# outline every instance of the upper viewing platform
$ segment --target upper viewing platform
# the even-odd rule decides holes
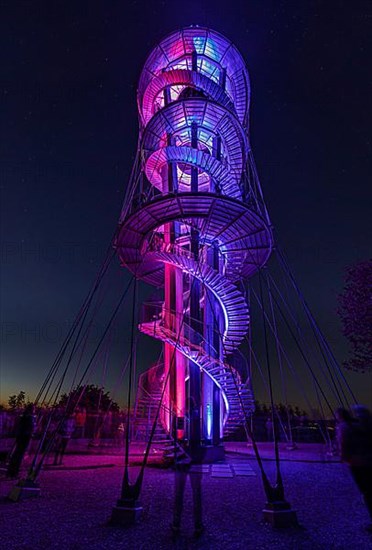
[[[166,104],[165,89],[169,89],[169,98],[171,102],[190,96],[187,91],[189,87],[196,89],[200,94],[225,106],[236,115],[243,127],[247,128],[250,95],[249,76],[243,58],[232,42],[227,39],[217,32],[201,27],[193,26],[176,31],[164,38],[152,51],[146,61],[140,78],[137,96],[142,128],[146,126],[152,116]]]

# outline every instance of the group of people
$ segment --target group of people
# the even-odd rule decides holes
[[[340,408],[335,411],[337,423],[337,437],[341,460],[347,464],[353,478],[363,497],[371,518],[371,525],[367,528],[372,532],[372,416],[368,409],[360,405],[355,405],[351,412],[344,408]],[[58,417],[50,419],[44,435],[43,451],[54,453],[54,465],[61,464],[69,441],[76,429],[81,432],[81,425],[86,423],[81,417],[81,410],[76,413],[68,415],[64,413]],[[10,456],[7,471],[7,475],[12,478],[17,478],[24,457],[36,428],[36,422],[35,408],[33,404],[27,404],[20,419],[13,449]],[[174,520],[172,527],[175,533],[179,533],[183,502],[183,496],[186,480],[190,471],[191,464],[195,461],[184,448],[179,447],[176,460],[176,498]],[[199,534],[203,531],[201,516],[201,476],[196,474],[190,476],[194,499],[195,532]],[[51,439],[47,438],[50,433]]]
[[[110,412],[93,418],[94,422],[88,422],[88,415],[85,407],[77,407],[75,411],[69,414],[62,408],[48,409],[36,411],[35,407],[32,403],[27,405],[15,423],[15,440],[9,456],[7,471],[7,476],[11,478],[17,478],[24,456],[30,451],[32,438],[41,441],[41,453],[46,454],[52,458],[53,464],[57,466],[61,465],[68,446],[71,439],[90,439],[89,447],[95,446],[96,441],[99,441],[101,435],[111,438],[113,446],[122,447],[124,440],[125,425],[123,415],[116,414],[114,419]]]
[[[368,409],[361,405],[357,405],[352,408],[352,413],[346,409],[340,408],[336,410],[337,428],[337,435],[341,459],[344,462],[348,465],[351,474],[357,486],[362,494],[371,519],[371,524],[367,529],[372,532],[372,416]]]
[[[81,428],[77,418],[78,413],[67,415],[64,412],[59,415],[51,416],[47,419],[39,418],[39,422],[46,420],[47,424],[44,427],[43,439],[41,448],[42,452],[54,454],[54,465],[61,465],[68,443],[76,429]],[[38,423],[34,405],[30,403],[25,408],[19,420],[14,444],[10,456],[7,469],[7,476],[11,478],[17,478],[20,470],[23,459],[37,430]]]

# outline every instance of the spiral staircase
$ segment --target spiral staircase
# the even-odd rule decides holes
[[[138,87],[138,104],[140,120],[139,155],[139,168],[133,193],[137,198],[123,209],[116,246],[122,265],[134,273],[136,277],[158,288],[164,286],[164,272],[167,265],[180,272],[191,281],[197,279],[205,296],[212,295],[222,315],[220,351],[215,351],[204,330],[196,334],[185,292],[182,311],[168,311],[162,303],[143,315],[139,327],[141,332],[171,346],[199,368],[220,390],[223,403],[223,434],[228,435],[241,425],[246,414],[252,412],[254,406],[250,380],[242,380],[240,375],[229,363],[228,359],[246,337],[249,326],[249,309],[244,295],[238,287],[240,281],[253,276],[268,260],[272,247],[272,237],[269,220],[257,180],[253,174],[248,136],[249,78],[243,59],[232,43],[218,33],[199,27],[191,27],[176,32],[165,38],[151,53],[144,66]],[[162,386],[159,382],[152,391],[149,386],[146,395],[139,393],[140,406],[137,413],[139,423],[149,416],[149,409],[160,400]],[[190,237],[193,230],[198,236],[198,253],[191,252]],[[178,231],[170,243],[166,236],[166,229],[172,225]],[[213,247],[217,252],[218,260],[212,265],[207,257]],[[144,387],[147,373],[143,373],[139,388]],[[178,334],[182,324],[182,339]]]

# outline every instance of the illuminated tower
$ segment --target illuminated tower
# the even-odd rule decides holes
[[[192,27],[171,33],[151,51],[141,74],[137,95],[140,124],[138,153],[133,173],[133,183],[123,209],[117,247],[121,262],[141,280],[164,290],[161,301],[144,305],[140,331],[163,342],[163,364],[159,383],[164,395],[161,422],[166,429],[195,446],[219,446],[224,436],[234,430],[244,419],[242,404],[247,414],[253,410],[253,399],[249,380],[243,380],[230,358],[246,336],[249,328],[249,309],[241,284],[267,262],[272,246],[270,224],[260,189],[248,138],[248,117],[250,93],[248,73],[241,55],[231,42],[218,33],[205,28]],[[154,399],[159,397],[159,386],[154,391]]]

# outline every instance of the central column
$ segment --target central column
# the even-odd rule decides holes
[[[189,361],[189,392],[190,396],[189,403],[190,432],[190,446],[196,448],[200,446],[201,440],[201,421],[200,417],[201,405],[201,376],[199,367],[193,361]],[[200,320],[200,284],[197,278],[190,276],[190,325],[192,330],[190,335],[191,343],[198,345],[200,344],[200,336],[201,331]],[[199,262],[199,232],[192,227],[191,230],[191,251],[194,256],[196,262]],[[198,193],[198,169],[192,166],[191,171],[191,193]],[[197,149],[198,145],[197,125],[194,121],[191,126],[191,147]]]
[[[203,384],[203,428],[204,438],[207,443],[216,446],[221,443],[221,392],[219,388],[204,372],[202,376]],[[205,293],[204,316],[204,331],[206,343],[206,350],[209,356],[218,360],[223,358],[221,336],[223,330],[223,317],[220,305],[214,294],[206,288]],[[209,246],[207,253],[207,263],[219,273],[219,252],[218,245]]]
[[[204,372],[202,375],[203,400],[202,407],[203,429],[204,440],[208,444],[218,446],[221,442],[222,429],[221,422],[221,392],[219,388]],[[210,357],[219,360],[223,358],[221,337],[220,336],[223,332],[223,323],[221,307],[213,292],[205,288],[204,295],[204,332],[206,344],[206,351]],[[206,258],[206,262],[218,273],[220,272],[218,243],[216,242],[208,247]],[[213,145],[212,154],[216,159],[221,160],[221,140],[220,136],[213,137]],[[210,191],[217,193],[221,192],[218,182],[211,179],[210,184]]]
[[[165,390],[164,403],[167,410],[164,411],[164,416],[168,430],[179,439],[184,438],[185,428],[184,424],[186,395],[185,388],[186,364],[185,357],[170,344],[164,343],[164,353],[165,377],[169,373],[167,386]],[[175,344],[181,344],[183,336],[183,274],[181,270],[168,263],[164,263],[164,307],[163,318],[165,327],[171,330],[174,336]],[[162,176],[163,184],[163,193],[173,192],[177,190],[177,164],[170,163],[165,166]],[[165,248],[171,252],[171,248],[174,244],[178,233],[177,228],[177,222],[164,223],[164,240]],[[168,87],[164,91],[165,105],[170,104],[170,93]],[[167,145],[173,145],[173,137],[169,134],[167,138]]]

